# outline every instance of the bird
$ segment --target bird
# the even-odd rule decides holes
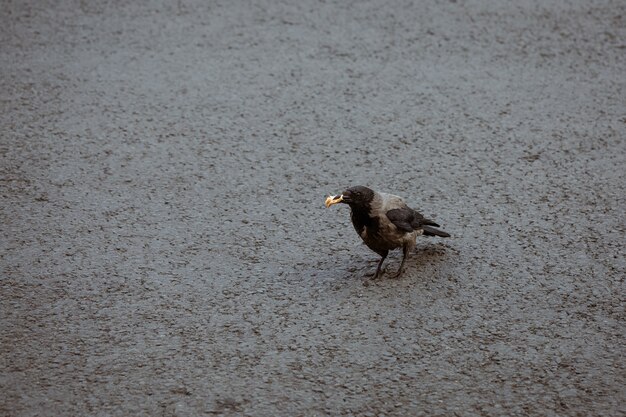
[[[327,197],[325,203],[326,208],[339,203],[347,204],[351,210],[351,220],[354,228],[366,245],[373,251],[381,256],[372,280],[378,278],[381,274],[382,265],[390,250],[402,248],[403,256],[399,269],[392,277],[397,278],[402,274],[405,262],[410,251],[415,248],[417,236],[422,235],[428,236],[451,237],[448,233],[439,229],[440,225],[432,220],[426,218],[420,213],[409,207],[403,199],[396,195],[375,191],[365,186],[358,186],[349,187],[341,194]]]

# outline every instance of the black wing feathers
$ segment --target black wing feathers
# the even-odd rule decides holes
[[[416,213],[411,209],[407,207],[408,208],[402,208],[394,209],[387,211],[386,215],[389,220],[400,230],[408,233],[413,232],[414,228],[415,216]]]
[[[427,219],[426,219],[422,217],[420,225],[429,225],[431,226],[440,227],[440,225],[431,220]]]
[[[408,207],[402,208],[389,210],[386,214],[388,219],[400,230],[409,233],[415,230],[423,228],[423,226],[429,226],[440,227],[438,224],[431,220],[425,218],[419,213]]]
[[[441,230],[435,228],[427,225],[425,225],[424,227],[423,225],[424,235],[429,236],[431,236],[450,237],[450,234]]]

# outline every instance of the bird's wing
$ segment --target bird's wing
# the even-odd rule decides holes
[[[389,210],[386,213],[387,218],[400,230],[408,233],[413,232],[414,228],[413,225],[415,221],[415,213],[411,208],[405,207],[407,208],[397,208]]]
[[[439,225],[433,221],[425,218],[421,213],[409,207],[401,197],[395,195],[383,193],[379,193],[381,198],[380,202],[381,211],[385,212],[387,218],[400,230],[409,233],[415,230],[421,229],[425,225],[431,225],[439,228]]]
[[[408,207],[398,208],[387,211],[386,214],[387,218],[399,229],[406,232],[411,232],[415,230],[421,229],[425,226],[429,225],[439,227],[439,225],[433,221],[425,218],[422,214]]]

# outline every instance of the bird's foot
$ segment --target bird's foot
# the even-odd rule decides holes
[[[391,275],[391,278],[395,279],[400,277],[401,276],[403,272],[403,268],[400,268],[397,272]]]
[[[371,280],[374,280],[380,278],[386,271],[386,269],[383,269],[379,270],[374,271],[376,272],[370,273],[366,273],[363,275],[367,277]]]
[[[367,287],[382,276],[384,271],[378,271],[378,270],[373,274],[368,274],[367,273],[366,278],[363,282],[363,285]]]

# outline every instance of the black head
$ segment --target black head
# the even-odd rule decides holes
[[[342,193],[342,202],[348,204],[352,207],[369,207],[369,203],[374,199],[375,192],[369,188],[364,186],[355,186],[349,188]]]

